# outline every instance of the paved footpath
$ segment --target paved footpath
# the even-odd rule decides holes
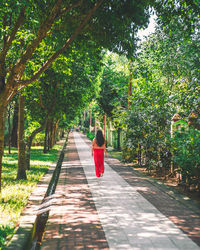
[[[80,134],[76,132],[70,134],[69,141],[66,151],[59,180],[51,207],[49,218],[42,244],[41,250],[80,249],[142,249],[174,249],[193,250],[200,249],[200,217],[198,213],[189,208],[169,194],[157,185],[155,185],[137,172],[131,168],[125,167],[117,160],[111,158],[107,159],[105,166],[105,175],[101,178],[96,178],[94,170],[94,164],[91,155],[91,144]]]

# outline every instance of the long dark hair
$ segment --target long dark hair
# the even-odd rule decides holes
[[[96,141],[97,145],[101,147],[105,142],[103,135],[101,130],[98,130],[96,134]]]

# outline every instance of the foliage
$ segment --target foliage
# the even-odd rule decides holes
[[[179,16],[174,12],[167,27],[159,19],[155,33],[146,39],[141,45],[136,57],[133,62],[132,69],[133,78],[132,104],[129,110],[125,111],[121,109],[115,114],[124,118],[120,119],[127,129],[124,152],[124,157],[134,160],[141,158],[141,152],[147,166],[153,164],[156,168],[160,163],[170,168],[170,161],[172,146],[166,142],[166,136],[169,135],[171,118],[178,110],[184,120],[192,110],[199,112],[199,79],[199,59],[198,61],[199,36],[197,32],[197,22],[193,24],[195,28],[193,31],[188,30],[183,34],[184,27],[185,23],[178,20]]]
[[[163,89],[157,85],[149,82],[139,82],[133,87],[132,104],[130,110],[127,111],[124,121],[127,127],[127,130],[124,148],[126,158],[131,156],[130,160],[137,159],[138,153],[142,148],[146,155],[146,164],[149,164],[150,160],[154,160],[154,161],[158,159],[158,153],[157,148],[164,147],[165,143],[165,138],[166,134],[169,134],[170,128],[170,121],[174,110],[172,106],[170,106],[170,99]]]
[[[41,132],[39,133],[35,136],[33,140],[33,144],[38,145],[43,145],[45,139],[45,135],[44,132]]]
[[[116,128],[122,128],[126,131],[123,149],[123,157],[127,160],[132,161],[136,160],[145,165],[148,169],[155,168],[162,171],[163,167],[166,170],[170,171],[171,158],[173,153],[173,147],[170,141],[170,130],[171,120],[174,114],[178,111],[185,121],[192,110],[199,114],[199,105],[200,101],[199,88],[199,44],[198,11],[195,9],[196,3],[192,4],[183,0],[179,5],[172,1],[166,1],[163,5],[157,1],[156,11],[158,15],[157,25],[155,33],[148,37],[140,46],[137,52],[132,58],[132,63],[125,63],[129,66],[128,74],[124,74],[122,80],[118,81],[118,72],[112,69],[117,67],[120,62],[114,63],[113,54],[106,57],[105,56],[101,76],[101,90],[99,100],[99,105],[104,111],[107,111]],[[194,161],[195,157],[199,160],[199,152],[198,146],[193,156],[184,153],[185,151],[189,152],[191,145],[187,144],[180,140],[179,143],[183,146],[177,155],[174,156],[178,165],[177,161],[183,162],[187,155],[192,165],[196,166]],[[192,181],[199,181],[197,170],[193,170],[188,166],[183,171],[185,174],[187,168],[187,180],[191,174]],[[129,74],[132,78],[132,91],[131,104],[128,108],[127,102]],[[166,16],[171,7],[170,19]],[[117,92],[118,85],[124,92]],[[191,137],[188,133],[188,141]],[[162,16],[158,13],[162,11]],[[185,164],[189,164],[186,159]],[[195,171],[196,177],[193,176]]]
[[[97,86],[95,82],[96,80],[96,76],[99,70],[99,66],[101,62],[101,54],[98,54],[99,50],[96,50],[91,47],[83,51],[79,48],[80,44],[77,44],[77,48],[73,48],[73,52],[69,53],[61,57],[45,72],[36,85],[28,88],[26,92],[26,103],[28,108],[27,115],[29,122],[29,126],[37,122],[43,123],[45,119],[53,117],[56,120],[64,120],[70,122],[75,119],[76,115],[79,114],[80,110],[85,106],[96,96]]]
[[[43,175],[48,171],[49,165],[57,159],[58,149],[59,151],[60,146],[56,146],[47,154],[42,154],[42,147],[35,147],[32,149],[31,160],[31,164],[32,166],[30,171],[27,171],[27,181],[23,180],[16,180],[17,170],[17,166],[18,154],[17,150],[12,149],[12,154],[4,153],[3,164],[3,179],[2,192],[0,196],[0,219],[1,223],[0,230],[0,248],[5,245],[5,240],[8,236],[10,237],[13,233],[19,219],[22,209],[26,206],[29,196]]]
[[[87,137],[92,141],[95,137],[95,135],[91,132],[88,131],[86,134]]]
[[[3,226],[5,225],[0,225],[0,246],[2,250],[5,249],[4,246],[6,242],[6,238],[8,241],[8,238],[11,238],[13,236],[15,228],[14,225],[9,225]]]
[[[125,101],[127,96],[128,86],[127,87],[129,69],[128,71],[128,61],[126,57],[124,56],[119,56],[115,54],[114,54],[109,53],[105,54],[101,72],[99,76],[100,86],[100,91],[99,96],[97,100],[99,106],[103,113],[105,112],[110,118],[112,115],[112,111],[118,106],[125,106],[127,105],[127,101]]]
[[[190,128],[189,130],[181,133],[176,133],[173,139],[172,138],[172,143],[174,154],[173,159],[175,163],[179,166],[179,170],[182,175],[183,182],[187,184],[189,186],[193,185],[198,187],[199,191],[200,189],[200,153],[199,155],[200,149],[200,131]]]

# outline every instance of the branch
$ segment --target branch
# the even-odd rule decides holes
[[[15,80],[20,78],[24,72],[26,62],[31,58],[34,52],[37,48],[42,40],[46,37],[48,32],[51,28],[57,16],[60,11],[60,7],[62,3],[62,0],[57,0],[56,3],[53,8],[51,13],[47,18],[40,26],[36,37],[32,42],[32,43],[28,45],[26,50],[24,54],[21,57],[16,64],[12,69],[8,78],[7,83],[10,84],[15,83]]]
[[[72,10],[72,9],[77,7],[81,5],[83,1],[84,0],[80,0],[80,1],[74,4],[68,8],[66,8],[62,9],[59,16],[61,16],[66,13]]]
[[[3,51],[4,51],[6,43],[7,37],[8,36],[4,33],[3,39]],[[4,16],[3,17],[3,28],[4,32],[6,32],[5,31],[6,29],[6,19],[7,19],[6,15]]]
[[[11,32],[10,36],[9,36],[5,39],[4,48],[0,55],[0,61],[4,60],[7,53],[14,39],[19,28],[22,24],[24,20],[25,13],[26,7],[24,6],[21,10],[17,20],[12,31]]]
[[[26,6],[25,6],[21,9],[20,14],[11,33],[10,36],[8,36],[6,44],[6,52],[7,52],[11,45],[14,39],[19,28],[23,23],[25,16],[25,14]]]
[[[101,4],[103,1],[104,0],[100,0],[94,5],[93,9],[90,10],[85,18],[82,22],[76,29],[73,34],[67,41],[62,48],[53,54],[43,65],[31,78],[26,80],[20,80],[15,82],[19,85],[26,86],[30,84],[32,82],[38,79],[41,74],[58,58],[58,56],[64,52],[74,40],[77,36],[82,30],[89,20],[94,13]]]
[[[39,89],[38,88],[38,93],[40,101],[40,103],[38,103],[41,108],[45,109],[42,99],[41,93]]]
[[[8,88],[8,95],[6,96],[8,96],[6,100],[6,105],[10,104],[9,103],[15,95],[16,94],[21,91],[24,87],[27,87],[25,86],[15,86],[13,87],[12,88],[12,89],[8,87],[7,90]],[[8,86],[7,84],[6,86]]]

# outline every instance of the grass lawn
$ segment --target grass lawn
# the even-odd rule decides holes
[[[58,150],[62,148],[62,146],[56,145],[49,153],[45,154],[43,152],[43,147],[32,147],[31,156],[31,169],[27,173],[27,180],[16,180],[17,173],[18,153],[16,149],[12,149],[10,154],[6,153],[9,151],[5,148],[3,160],[2,179],[2,191],[0,195],[0,249],[5,249],[6,240],[9,240],[13,235],[18,224],[21,212],[26,205],[29,197],[31,193],[34,189],[41,178],[47,171],[51,163],[55,162],[58,156]]]
[[[108,153],[114,158],[115,158],[121,161],[122,159],[122,152],[120,151],[109,151]]]

